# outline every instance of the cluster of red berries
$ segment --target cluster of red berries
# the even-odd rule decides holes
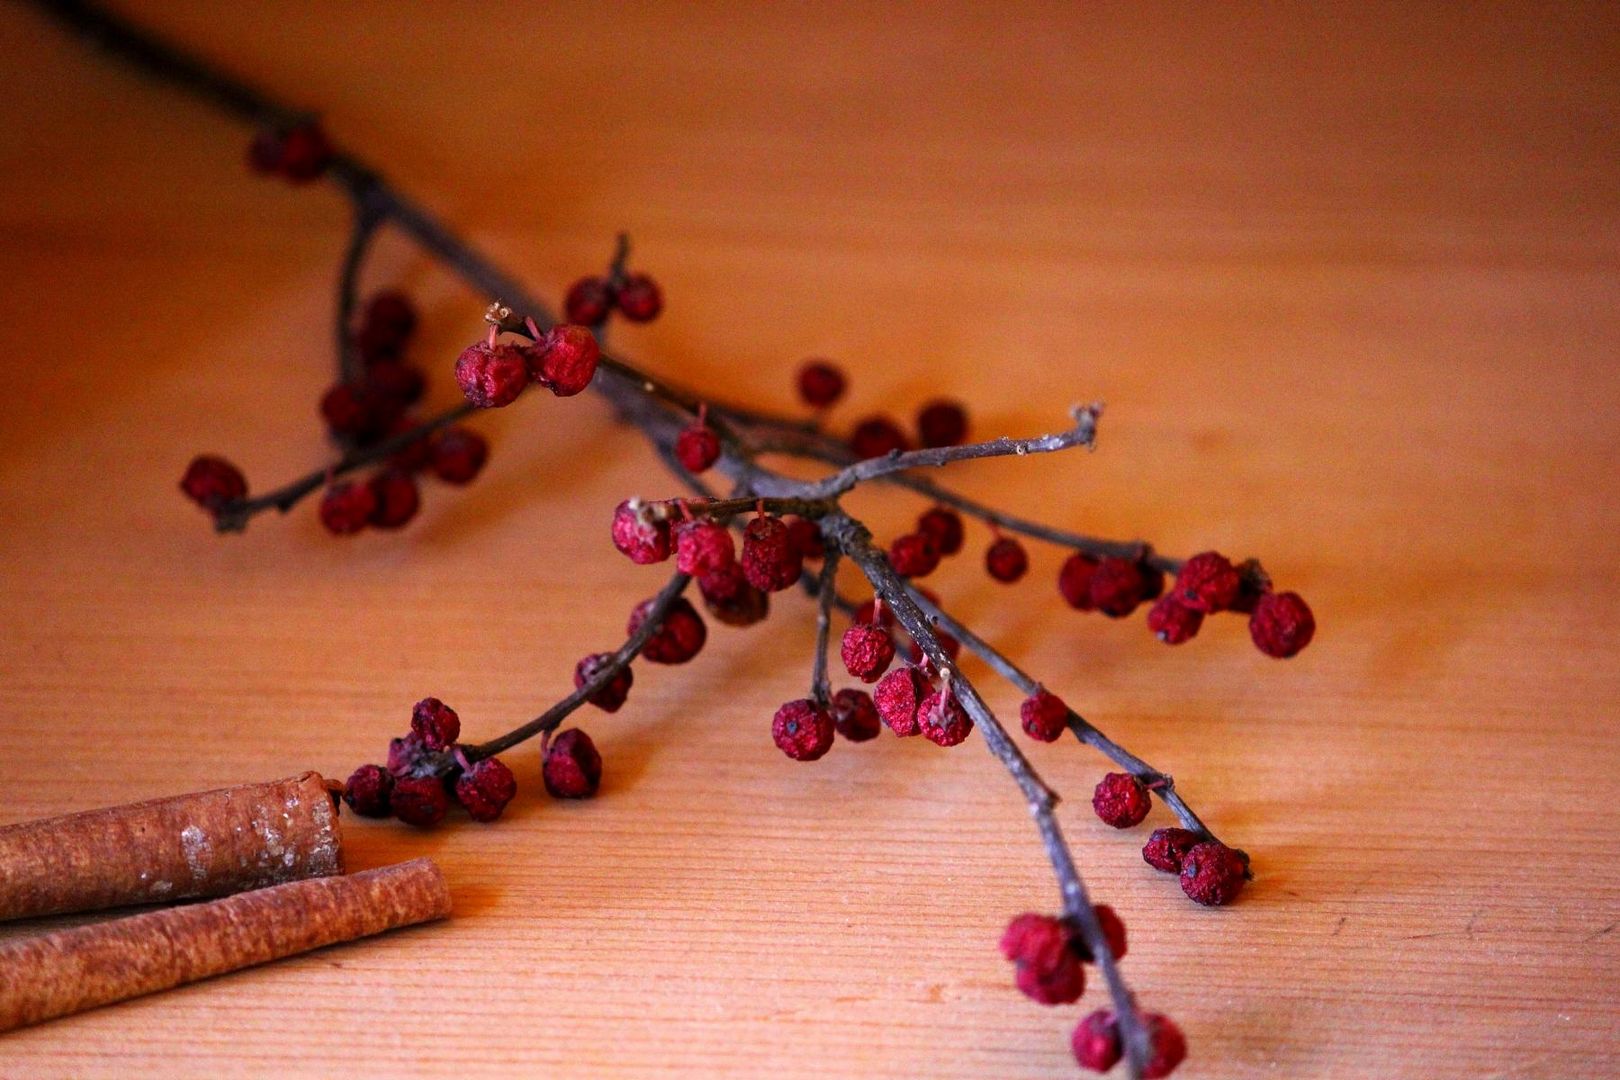
[[[363,365],[362,377],[334,385],[322,397],[319,408],[333,437],[360,451],[413,431],[419,422],[409,413],[425,391],[425,377],[420,369],[405,362],[404,353],[419,320],[413,303],[401,293],[389,290],[371,298],[351,341]],[[318,508],[321,522],[334,535],[352,535],[367,528],[398,529],[415,517],[422,503],[416,475],[429,472],[446,483],[462,485],[474,480],[488,459],[489,447],[482,435],[463,427],[452,427],[410,441],[364,479],[329,483]],[[224,459],[204,454],[191,462],[179,485],[188,497],[216,516],[247,496],[248,485],[240,469]]]
[[[429,696],[413,707],[410,733],[391,741],[386,766],[368,763],[355,770],[345,783],[343,797],[355,814],[379,818],[391,816],[414,826],[433,827],[444,819],[452,799],[464,807],[474,820],[485,822],[496,820],[516,793],[516,781],[510,769],[494,756],[470,762],[458,741],[462,724],[456,711],[438,699]]]
[[[1147,558],[1101,557],[1075,551],[1061,566],[1057,586],[1064,600],[1077,611],[1096,611],[1115,619],[1130,616],[1143,604],[1152,601],[1147,620],[1149,629],[1166,644],[1181,644],[1197,634],[1206,615],[1228,610],[1249,615],[1250,636],[1261,652],[1278,659],[1293,657],[1310,643],[1316,629],[1308,604],[1295,592],[1275,593],[1268,578],[1253,563],[1237,566],[1219,552],[1205,552],[1187,559],[1167,592],[1165,572]],[[887,555],[896,572],[910,578],[924,577],[938,568],[943,558],[959,553],[965,544],[965,525],[958,511],[938,504],[920,515],[913,530],[893,540]],[[1029,567],[1028,554],[1020,541],[997,532],[985,553],[985,570],[994,581],[1011,584],[1024,577]]]
[[[1178,875],[1183,890],[1190,899],[1207,906],[1219,906],[1231,903],[1241,891],[1248,874],[1247,858],[1241,853],[1203,834],[1180,828],[1162,828],[1154,831],[1143,849],[1143,860],[1156,869]],[[1109,773],[1104,776],[1094,790],[1092,806],[1099,819],[1117,829],[1131,828],[1141,823],[1148,815],[1152,802],[1149,786],[1128,773]],[[1039,694],[1025,701],[1027,709]]]
[[[1159,598],[1148,613],[1148,626],[1158,639],[1169,644],[1180,644],[1196,635],[1206,615],[1230,611],[1248,615],[1251,638],[1262,654],[1281,659],[1291,658],[1307,646],[1315,634],[1315,620],[1310,608],[1296,592],[1275,593],[1268,578],[1252,563],[1239,567],[1216,551],[1194,555],[1183,564],[1171,589]]]
[[[288,126],[266,128],[257,133],[249,145],[247,160],[251,171],[262,175],[278,176],[293,184],[309,183],[324,174],[334,155],[331,143],[318,123],[311,119]]]
[[[805,518],[772,516],[762,510],[744,526],[740,554],[729,530],[723,524],[692,515],[693,502],[645,503],[634,499],[623,502],[616,508],[610,529],[615,548],[640,565],[662,562],[674,555],[679,570],[695,577],[706,608],[719,620],[733,626],[749,626],[767,617],[770,593],[786,590],[800,580],[806,560],[818,560],[824,555],[824,544],[816,523]],[[679,521],[671,520],[675,513],[683,515]]]
[[[408,413],[425,392],[426,378],[420,369],[404,361],[405,351],[419,321],[413,304],[402,294],[390,291],[373,296],[351,341],[364,369],[360,378],[335,384],[321,399],[321,413],[334,437],[361,450],[414,429],[419,421]],[[411,442],[365,480],[335,482],[327,487],[318,509],[322,524],[335,535],[352,535],[368,528],[399,529],[413,519],[422,504],[415,476],[429,471],[445,482],[460,485],[472,481],[488,458],[488,444],[480,435],[466,428],[451,428]]]
[[[1001,941],[1002,954],[1015,965],[1015,982],[1019,989],[1035,1001],[1047,1005],[1070,1004],[1080,999],[1085,987],[1084,965],[1095,959],[1072,920],[1029,912],[1010,921]],[[1097,1010],[1082,1019],[1073,1034],[1073,1050],[1079,1065],[1102,1073],[1112,1068],[1124,1054],[1116,1016],[1109,1010]],[[1186,1056],[1186,1041],[1177,1027],[1165,1016],[1149,1013],[1142,1016],[1151,1036],[1150,1060],[1142,1075],[1148,1079],[1168,1076]],[[1097,905],[1093,910],[1115,962],[1126,956],[1127,942],[1124,924],[1109,905]]]
[[[663,310],[662,290],[649,275],[637,273],[627,275],[589,276],[576,281],[565,296],[565,316],[569,322],[592,327],[603,324],[614,310],[630,321],[640,323],[654,320]]]
[[[859,458],[879,457],[892,451],[906,451],[915,447],[936,448],[959,445],[967,440],[968,418],[964,406],[952,400],[939,399],[923,404],[915,419],[915,438],[887,415],[873,414],[856,423],[848,439],[849,448]],[[842,369],[826,360],[812,359],[804,363],[798,372],[797,387],[801,400],[817,410],[828,410],[843,397],[848,387],[848,380]]]
[[[428,697],[413,707],[410,733],[391,741],[386,765],[366,764],[355,770],[344,784],[343,799],[357,815],[378,818],[395,817],[407,824],[427,828],[443,822],[452,801],[461,805],[474,821],[489,822],[499,818],[518,790],[513,772],[496,756],[470,760],[459,740],[461,725],[457,712],[437,698]],[[542,742],[542,776],[547,791],[556,798],[585,798],[595,794],[601,778],[601,758],[586,733],[571,728]]]
[[[532,383],[545,387],[558,397],[574,396],[589,387],[600,360],[600,347],[594,334],[587,326],[565,323],[537,333],[534,339],[510,343],[497,342],[497,333],[493,327],[486,340],[475,343],[462,351],[455,364],[455,379],[468,401],[479,408],[498,408],[511,404]]]

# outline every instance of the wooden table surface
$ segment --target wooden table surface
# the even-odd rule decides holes
[[[627,227],[667,292],[667,314],[618,342],[652,369],[762,405],[792,409],[791,370],[807,354],[838,356],[856,375],[838,422],[947,391],[970,400],[979,433],[1045,431],[1073,400],[1108,401],[1098,452],[960,468],[964,489],[1100,534],[1257,555],[1318,612],[1318,642],[1290,664],[1261,658],[1231,618],[1182,649],[1063,606],[1050,585],[1062,553],[1039,549],[1029,582],[1007,590],[963,557],[936,576],[947,601],[1111,733],[1167,771],[1217,829],[1254,853],[1258,879],[1234,908],[1201,910],[1140,862],[1142,831],[1115,834],[1085,804],[1104,762],[1066,741],[1031,754],[1070,799],[1061,816],[1092,889],[1130,924],[1129,976],[1145,1003],[1177,1017],[1193,1047],[1181,1077],[1588,1077],[1620,1074],[1620,798],[1616,458],[1620,453],[1620,20],[1611,6],[1344,9],[790,6],[234,5],[142,0],[126,9],[281,94],[324,110],[332,130],[553,298]],[[643,444],[590,399],[530,401],[481,421],[496,447],[486,475],[465,491],[431,487],[419,522],[399,534],[330,539],[307,507],[221,539],[174,488],[193,452],[225,452],[265,487],[323,460],[314,402],[330,377],[329,304],[346,209],[330,188],[296,191],[244,175],[240,128],[97,58],[25,7],[0,10],[0,366],[1,821],[375,760],[425,693],[451,701],[475,737],[498,732],[564,693],[576,656],[617,644],[627,608],[664,579],[607,547],[606,514],[622,496],[675,491]],[[697,664],[639,671],[629,708],[582,717],[608,761],[600,799],[562,806],[541,796],[533,748],[511,754],[523,790],[504,822],[423,833],[372,821],[348,827],[353,866],[432,854],[455,886],[455,918],[0,1038],[0,1076],[1048,1077],[1073,1074],[1066,1037],[1080,1008],[1040,1009],[1014,992],[994,943],[1010,914],[1055,906],[1050,876],[1016,792],[976,738],[954,752],[888,738],[799,766],[771,747],[769,714],[803,689],[812,637],[809,604],[783,596],[770,623],[745,633],[718,627]],[[435,400],[455,400],[447,361],[478,329],[484,302],[392,238],[371,274],[421,297]],[[918,507],[892,493],[859,503],[890,534]]]

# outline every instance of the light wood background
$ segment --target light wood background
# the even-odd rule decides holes
[[[1140,839],[1101,827],[1085,804],[1102,762],[1067,742],[1032,755],[1071,800],[1063,818],[1094,891],[1128,920],[1132,983],[1189,1033],[1188,1077],[1587,1077],[1620,1074],[1620,824],[1616,457],[1620,450],[1620,21],[1610,7],[910,6],[223,5],[144,0],[127,8],[234,69],[327,114],[331,129],[553,297],[628,228],[668,293],[667,315],[618,339],[653,370],[783,408],[800,357],[833,354],[857,373],[840,421],[946,390],[969,398],[980,434],[1047,430],[1079,398],[1109,402],[1098,453],[964,468],[963,487],[1093,532],[1260,556],[1319,613],[1319,641],[1291,664],[1259,657],[1237,620],[1218,620],[1184,649],[1062,606],[1050,585],[1060,554],[1039,550],[1029,583],[1004,590],[961,558],[936,579],[950,603],[1128,745],[1170,771],[1217,828],[1253,852],[1260,879],[1231,910],[1199,910],[1138,859]],[[0,613],[0,820],[376,760],[418,696],[443,695],[477,736],[501,730],[563,694],[576,656],[617,642],[627,608],[663,580],[606,545],[607,511],[624,494],[672,491],[646,449],[591,400],[533,400],[483,422],[497,447],[486,476],[465,492],[431,487],[421,521],[402,534],[329,539],[309,508],[220,539],[174,487],[194,451],[225,452],[265,487],[323,460],[314,404],[330,375],[329,303],[345,208],[330,190],[294,191],[244,175],[241,129],[101,61],[21,6],[0,9]],[[698,664],[641,669],[627,710],[582,718],[608,759],[603,796],[580,806],[544,799],[531,748],[511,755],[524,790],[505,822],[423,833],[362,821],[347,833],[355,867],[430,853],[446,866],[459,906],[452,920],[0,1038],[0,1076],[1050,1077],[1073,1073],[1066,1037],[1081,1008],[1041,1009],[1015,994],[994,943],[1009,915],[1056,901],[1025,811],[977,739],[953,752],[888,738],[798,766],[769,744],[771,710],[803,689],[811,637],[808,604],[791,596],[755,631],[717,630]],[[396,240],[379,252],[374,279],[415,289],[429,312],[420,352],[449,401],[448,359],[478,328],[482,304]],[[917,509],[891,494],[862,504],[887,529]]]

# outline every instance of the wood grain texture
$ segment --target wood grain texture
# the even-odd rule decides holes
[[[964,468],[967,490],[1102,533],[1255,554],[1317,607],[1318,643],[1287,665],[1257,656],[1234,620],[1173,651],[1130,626],[1073,615],[1049,588],[1060,555],[1037,550],[1029,584],[1007,591],[960,559],[938,575],[948,601],[1101,725],[1177,779],[1210,822],[1254,853],[1260,880],[1232,910],[1197,910],[1085,807],[1102,762],[1065,742],[1033,756],[1071,801],[1062,818],[1095,894],[1128,920],[1132,983],[1190,1034],[1186,1077],[1569,1077],[1620,1072],[1620,791],[1615,744],[1620,366],[1620,21],[1610,5],[1302,10],[1168,6],[785,6],[235,5],[140,1],[129,9],[240,72],[325,111],[332,129],[554,296],[628,227],[668,291],[668,314],[619,340],[654,370],[786,407],[792,364],[812,352],[839,356],[859,372],[844,419],[950,388],[970,396],[981,433],[1045,431],[1072,400],[1107,400],[1097,454]],[[610,552],[605,517],[624,494],[670,491],[655,460],[593,401],[533,401],[485,421],[497,449],[486,476],[464,493],[432,488],[421,521],[400,535],[329,540],[307,510],[219,539],[173,487],[194,451],[226,452],[266,485],[322,459],[314,404],[331,371],[326,318],[346,214],[332,192],[294,192],[244,176],[237,128],[101,63],[23,8],[0,10],[0,366],[0,718],[3,821],[374,760],[426,692],[454,702],[473,736],[491,735],[562,694],[577,656],[616,643],[627,608],[662,580]],[[384,823],[346,829],[355,869],[427,853],[442,863],[456,898],[453,920],[65,1020],[0,1039],[0,1077],[326,1076],[351,1059],[378,1075],[1045,1077],[1070,1074],[1071,1009],[1042,1010],[1015,995],[993,942],[1007,916],[1055,899],[1016,792],[975,741],[953,752],[888,739],[797,766],[769,745],[767,717],[806,680],[812,610],[786,597],[772,622],[747,634],[718,629],[694,666],[641,672],[626,710],[584,719],[608,761],[602,798],[576,806],[543,799],[532,750],[512,755],[523,791],[506,822],[421,835]],[[477,331],[482,303],[393,243],[375,273],[419,291],[443,401],[451,352]],[[860,505],[890,527],[916,508],[887,494]]]

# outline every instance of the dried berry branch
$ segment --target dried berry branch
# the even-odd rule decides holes
[[[1057,878],[1066,917],[1077,923],[1086,945],[1108,984],[1123,1042],[1133,1075],[1147,1069],[1152,1041],[1116,963],[1112,947],[1096,915],[1054,814],[1059,797],[1042,779],[1002,727],[970,681],[955,666],[914,597],[913,591],[871,542],[871,533],[855,520],[841,513],[829,517],[825,533],[852,559],[946,683],[945,695],[955,695],[982,733],[989,751],[1001,762],[1023,793]]]
[[[336,534],[405,524],[418,501],[411,473],[429,467],[449,483],[467,482],[488,453],[476,434],[449,426],[478,408],[507,406],[536,385],[563,399],[591,388],[646,437],[677,478],[701,499],[625,500],[612,515],[612,542],[636,563],[676,560],[677,570],[658,595],[636,607],[619,650],[583,657],[574,673],[575,691],[530,721],[484,743],[462,743],[456,711],[430,697],[413,709],[411,734],[394,741],[387,766],[363,765],[346,784],[345,799],[356,812],[430,826],[445,817],[449,790],[475,821],[495,820],[516,792],[516,779],[497,754],[540,735],[545,786],[554,797],[586,797],[596,792],[603,763],[584,731],[555,731],[585,701],[609,713],[623,705],[632,683],[631,660],[681,664],[699,653],[708,631],[683,593],[694,579],[711,616],[733,626],[752,625],[768,615],[770,594],[801,583],[818,599],[810,698],[785,703],[772,720],[772,739],[787,756],[808,762],[828,753],[836,733],[852,743],[874,738],[882,727],[952,747],[977,727],[1025,796],[1059,883],[1063,915],[1015,918],[1002,942],[1021,990],[1046,1005],[1076,1001],[1084,988],[1083,962],[1098,964],[1115,1007],[1086,1016],[1073,1033],[1076,1059],[1104,1071],[1125,1055],[1132,1076],[1163,1077],[1185,1056],[1185,1041],[1167,1018],[1138,1010],[1119,972],[1125,928],[1109,907],[1092,905],[1053,812],[1058,801],[953,662],[963,642],[1027,694],[1020,720],[1029,736],[1051,742],[1067,729],[1126,768],[1098,783],[1092,807],[1105,822],[1123,829],[1143,820],[1155,789],[1189,828],[1157,831],[1143,852],[1151,866],[1179,873],[1184,891],[1202,904],[1228,903],[1242,885],[1247,858],[1216,840],[1163,775],[1112,741],[939,607],[937,599],[913,583],[963,548],[963,513],[987,523],[995,540],[985,552],[986,573],[1005,584],[1024,577],[1029,561],[1013,532],[1070,549],[1057,586],[1070,606],[1120,618],[1153,600],[1146,623],[1163,642],[1184,642],[1215,611],[1244,612],[1255,644],[1271,656],[1290,657],[1311,641],[1315,620],[1296,594],[1275,592],[1257,562],[1236,566],[1213,551],[1183,561],[1159,556],[1145,543],[1101,540],[1034,522],[966,498],[913,471],[991,456],[1033,454],[1093,445],[1097,407],[1077,409],[1070,430],[1036,438],[968,442],[966,411],[951,401],[931,401],[917,415],[919,450],[893,421],[876,415],[857,424],[847,443],[826,432],[821,419],[848,386],[842,371],[824,360],[807,363],[799,373],[800,396],[819,413],[808,422],[710,398],[649,374],[600,346],[610,316],[646,322],[664,306],[657,283],[631,269],[629,240],[621,234],[605,275],[580,279],[564,301],[569,323],[557,324],[541,301],[367,166],[334,146],[308,115],[284,108],[87,3],[42,0],[43,7],[142,68],[261,126],[249,161],[295,184],[330,177],[352,201],[356,222],[339,269],[337,320],[343,381],[322,400],[322,414],[349,451],[328,467],[252,499],[240,471],[217,457],[194,461],[181,486],[226,529],[240,529],[259,509],[286,509],[327,482],[320,518]],[[400,358],[417,317],[397,293],[373,297],[358,332],[352,324],[365,250],[383,224],[394,225],[478,292],[504,300],[490,306],[488,337],[462,351],[454,371],[469,404],[418,423],[407,414],[421,395],[423,376]],[[883,553],[838,499],[866,481],[889,483],[928,497],[935,503]],[[877,687],[832,691],[828,663],[831,616],[839,557],[847,553],[874,586],[874,602],[856,609],[839,651],[849,675]],[[818,480],[797,480],[760,464],[768,452],[839,466]],[[894,621],[912,642],[913,663],[895,667]],[[700,476],[712,469],[732,479],[731,495],[721,500]],[[385,467],[361,485],[337,478],[374,463]],[[730,528],[741,530],[740,558]],[[819,575],[803,564],[823,559]]]
[[[346,383],[361,380],[365,373],[352,328],[360,273],[368,248],[387,215],[365,200],[356,204],[350,237],[341,262],[337,293],[335,332],[339,379]]]

